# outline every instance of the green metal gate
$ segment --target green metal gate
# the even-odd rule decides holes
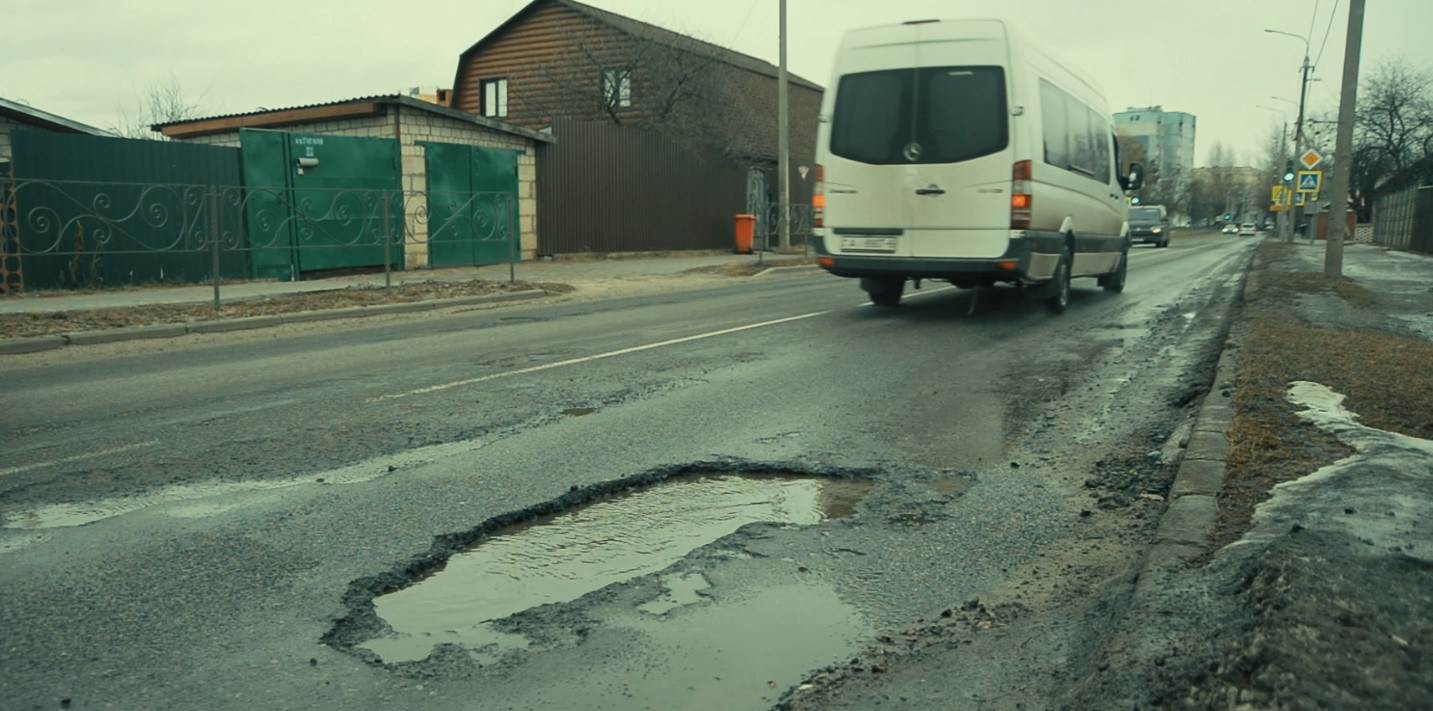
[[[397,270],[403,267],[401,160],[398,142],[391,139],[307,135],[244,128],[240,133],[253,273],[258,278],[294,279],[306,272],[373,267],[389,264]]]
[[[430,265],[437,266],[501,264],[520,259],[520,233],[518,215],[518,151],[446,143],[420,142],[425,149],[428,195],[428,236]]]

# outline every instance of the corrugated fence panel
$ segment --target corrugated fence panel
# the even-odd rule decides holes
[[[1413,225],[1409,246],[1411,250],[1429,254],[1433,254],[1433,186],[1426,186],[1416,189]]]
[[[178,143],[16,130],[12,135],[16,187],[13,200],[25,289],[110,287],[161,281],[198,282],[212,277],[212,256],[201,240],[210,220],[209,186],[241,186],[238,149]],[[221,254],[220,273],[226,277],[248,277],[247,255],[231,246]],[[221,229],[237,234],[242,221],[237,206],[220,204]]]
[[[608,124],[560,119],[553,125],[557,143],[538,147],[538,251],[541,255],[686,250],[728,249],[734,247],[734,216],[745,211],[746,170],[713,151],[704,152],[649,133]]]

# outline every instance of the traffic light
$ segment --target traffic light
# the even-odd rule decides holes
[[[1293,183],[1295,178],[1295,173],[1293,161],[1289,159],[1286,163],[1283,175],[1283,182],[1288,183]]]
[[[1231,220],[1232,218],[1232,214],[1228,213],[1226,213],[1223,218],[1226,222]]]
[[[1140,203],[1140,198],[1136,196],[1131,198],[1131,204],[1134,205],[1139,205]]]

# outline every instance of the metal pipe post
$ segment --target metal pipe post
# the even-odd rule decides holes
[[[390,212],[391,194],[383,190],[383,228],[382,233],[384,261],[385,290],[391,290],[391,231]]]
[[[779,0],[779,84],[778,88],[779,174],[779,245],[784,248],[790,248],[790,176],[789,121],[787,57],[786,0]]]
[[[213,306],[216,313],[221,307],[220,237],[220,230],[219,207],[220,203],[218,186],[211,186],[209,198],[209,237],[211,249],[211,260],[213,291]]]

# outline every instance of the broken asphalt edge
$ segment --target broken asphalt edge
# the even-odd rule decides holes
[[[1194,426],[1169,493],[1169,502],[1140,565],[1134,591],[1135,597],[1149,599],[1158,585],[1171,574],[1212,551],[1212,534],[1218,511],[1217,497],[1225,481],[1230,445],[1227,433],[1233,422],[1234,410],[1230,396],[1242,365],[1237,356],[1241,349],[1236,330],[1231,325],[1215,369],[1214,379],[1196,414]],[[1257,252],[1250,257],[1250,264],[1238,294],[1229,307],[1231,319],[1236,305],[1258,297],[1259,280],[1255,263]]]
[[[266,328],[289,324],[433,311],[451,307],[539,298],[553,294],[541,289],[497,294],[478,295],[431,300],[295,312],[291,313],[98,330],[36,337],[0,339],[0,355],[15,355],[57,349],[69,345],[91,345],[144,339],[171,338],[198,333],[215,333]]]

